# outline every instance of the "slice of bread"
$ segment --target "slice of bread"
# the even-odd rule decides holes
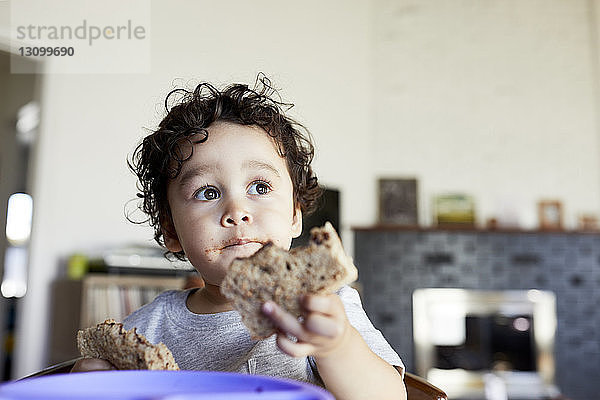
[[[301,317],[300,296],[306,294],[325,294],[332,293],[357,279],[358,272],[351,259],[345,254],[340,239],[332,225],[328,222],[322,227],[313,228],[308,246],[287,251],[270,243],[266,245],[249,258],[237,259],[233,261],[221,286],[221,293],[233,302],[233,306],[240,314],[253,339],[265,338],[275,333],[275,328],[268,318],[261,312],[261,305],[270,299],[295,316]]]
[[[113,364],[116,368],[124,370],[180,370],[171,352],[163,342],[155,346],[142,335],[137,333],[135,327],[128,331],[123,329],[122,324],[110,319],[93,327],[78,331],[77,342],[80,353],[84,357],[104,359]]]

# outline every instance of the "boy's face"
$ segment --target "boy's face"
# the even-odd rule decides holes
[[[234,258],[251,256],[268,241],[289,250],[292,238],[299,236],[302,230],[301,211],[294,208],[292,182],[284,158],[280,157],[273,139],[261,128],[240,125],[224,122],[216,122],[208,128],[208,141],[194,145],[193,156],[185,162],[179,176],[168,184],[167,194],[176,236],[168,234],[164,229],[166,247],[174,252],[183,250],[190,261],[200,273],[207,284],[220,285],[228,267]]]

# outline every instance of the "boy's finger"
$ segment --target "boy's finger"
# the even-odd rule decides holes
[[[343,334],[344,327],[343,323],[336,320],[327,316],[316,313],[312,313],[305,320],[304,327],[309,331],[314,334],[331,338],[335,338]]]
[[[71,372],[82,372],[95,371],[114,370],[118,369],[114,365],[107,361],[102,359],[84,358],[77,361],[71,370]]]
[[[308,295],[304,296],[303,301],[303,305],[306,310],[310,312],[317,312],[322,314],[331,315],[335,315],[344,310],[340,299],[337,295],[333,294],[334,295]]]
[[[304,357],[309,355],[314,352],[314,346],[308,343],[299,342],[295,342],[290,339],[284,334],[279,334],[277,337],[277,345],[280,350],[290,356],[295,357]]]
[[[292,335],[301,339],[304,335],[304,328],[297,318],[284,310],[275,303],[271,301],[268,301],[263,304],[262,309],[263,313],[268,316],[275,325],[282,331]]]

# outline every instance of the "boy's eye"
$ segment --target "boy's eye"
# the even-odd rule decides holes
[[[262,182],[258,181],[260,182],[255,182],[251,184],[248,190],[248,193],[251,194],[258,195],[262,195],[266,194],[271,191],[271,187],[265,182]]]
[[[194,194],[194,198],[201,200],[207,201],[214,200],[218,199],[220,197],[220,193],[219,192],[216,188],[208,186],[200,189]]]

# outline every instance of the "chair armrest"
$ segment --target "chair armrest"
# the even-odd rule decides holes
[[[404,376],[404,380],[407,392],[407,396],[408,400],[448,400],[446,393],[442,390],[433,385],[426,380],[414,374],[405,371]],[[396,368],[400,371],[399,367]]]
[[[20,380],[26,379],[48,375],[63,373],[69,373],[73,367],[76,362],[83,357],[79,357],[74,359],[66,361],[50,366],[19,379]]]

